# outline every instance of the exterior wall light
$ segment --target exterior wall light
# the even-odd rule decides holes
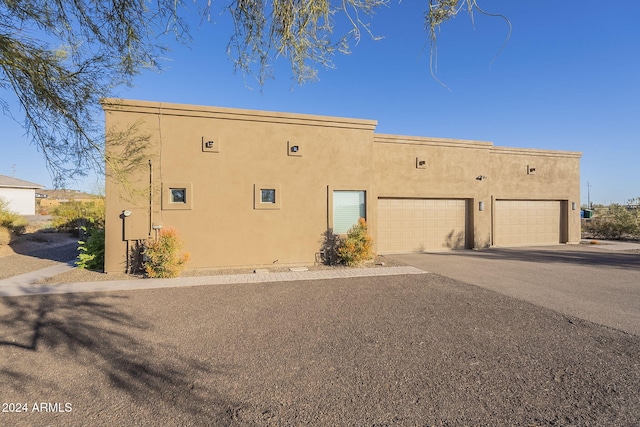
[[[483,175],[480,175],[476,177],[476,180],[481,181],[486,180],[487,178],[487,177]]]
[[[484,211],[484,201],[479,201],[479,211]]]
[[[293,145],[294,146],[291,146],[290,150],[292,151],[290,152],[297,153],[299,150],[299,146],[297,145]]]
[[[572,210],[576,210],[577,208],[576,202],[572,202],[571,206],[572,208]]]

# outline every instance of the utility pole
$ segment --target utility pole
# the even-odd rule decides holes
[[[12,164],[12,177],[15,178],[16,164]]]
[[[589,181],[587,181],[588,197],[588,209],[591,209],[592,207],[590,199],[590,189],[591,185],[590,185]]]

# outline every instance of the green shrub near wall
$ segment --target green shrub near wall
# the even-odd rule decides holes
[[[79,241],[79,253],[76,265],[80,268],[95,270],[104,270],[105,238],[105,230],[101,228],[99,229],[94,229],[89,232],[86,241]]]

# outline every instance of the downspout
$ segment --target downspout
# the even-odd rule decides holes
[[[152,162],[150,158],[149,160],[149,216],[148,233],[148,237],[151,238],[152,226],[152,195],[153,183]]]

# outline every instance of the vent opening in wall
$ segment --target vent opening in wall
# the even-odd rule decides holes
[[[303,146],[299,143],[295,142],[287,141],[287,152],[289,156],[300,157],[303,155]]]
[[[219,153],[221,144],[220,142],[220,138],[216,137],[217,138],[203,136],[202,139],[202,151],[204,152]]]
[[[527,173],[530,175],[536,174],[536,167],[531,165],[528,165],[527,168]]]

